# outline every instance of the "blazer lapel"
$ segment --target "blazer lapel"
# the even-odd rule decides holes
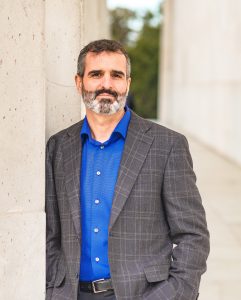
[[[63,155],[65,174],[65,183],[68,199],[70,205],[70,209],[76,231],[78,237],[80,240],[81,229],[81,225],[80,227],[81,222],[80,201],[80,179],[81,157],[82,145],[80,136],[80,132],[82,124],[82,121],[71,127],[68,131],[64,141],[63,142]]]
[[[124,148],[121,162],[117,181],[115,189],[115,193],[113,201],[110,222],[109,226],[109,230],[111,230],[127,199],[138,175],[145,160],[151,145],[153,141],[153,137],[146,134],[150,127],[151,127],[151,123],[144,122],[142,119],[132,112],[132,114],[129,126]]]

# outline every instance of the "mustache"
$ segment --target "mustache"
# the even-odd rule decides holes
[[[104,93],[107,94],[114,96],[116,99],[118,96],[117,92],[114,91],[109,89],[100,89],[102,90],[97,90],[95,93],[95,97],[97,97],[99,95]]]

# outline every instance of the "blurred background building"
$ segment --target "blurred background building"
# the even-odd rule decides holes
[[[101,38],[115,38],[126,46],[132,60],[132,85],[128,102],[135,111],[144,117],[149,118],[182,132],[188,136],[194,160],[194,165],[207,214],[211,238],[211,252],[208,264],[208,272],[204,275],[200,290],[200,300],[220,300],[239,299],[241,294],[241,123],[239,115],[241,111],[241,0],[152,0],[147,1],[89,0],[34,0],[12,1],[2,0],[0,4],[0,36],[1,40],[0,61],[1,128],[0,139],[0,195],[1,199],[0,224],[0,299],[23,300],[43,300],[45,288],[45,224],[44,201],[44,178],[45,142],[49,136],[77,121],[84,115],[84,108],[75,89],[74,78],[79,50],[90,41]]]
[[[165,15],[163,48],[161,98],[159,109],[159,114],[162,120],[184,129],[201,141],[240,165],[241,165],[241,54],[240,32],[241,28],[241,0],[219,0],[207,1],[189,0],[181,1],[170,0],[165,3]]]

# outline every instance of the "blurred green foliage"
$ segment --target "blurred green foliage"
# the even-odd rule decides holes
[[[162,9],[155,15],[147,10],[145,15],[141,17],[136,14],[136,12],[123,8],[117,8],[111,11],[111,26],[112,38],[121,42],[126,48],[130,57],[132,69],[131,75],[132,79],[130,93],[134,99],[134,110],[143,117],[148,118],[156,118],[157,116],[158,79],[159,61],[160,54],[159,50],[161,30],[161,26],[160,17],[162,13]],[[136,32],[131,25],[133,21],[139,21],[141,24],[141,28],[139,32]]]
[[[125,8],[115,8],[117,9],[111,10],[111,33],[112,39],[116,40],[123,44],[125,46],[129,45],[130,39],[130,35],[133,31],[129,24],[131,20],[135,20],[137,18],[137,14],[133,11]]]

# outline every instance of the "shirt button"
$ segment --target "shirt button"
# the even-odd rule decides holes
[[[97,233],[99,232],[99,229],[98,228],[94,228],[94,232]]]
[[[102,145],[101,144],[100,149],[104,149],[104,145]]]
[[[102,172],[98,171],[95,173],[99,176],[101,173]]]
[[[94,204],[99,204],[100,202],[99,198],[98,200],[97,198],[94,202],[96,203]]]
[[[99,257],[96,257],[95,260],[97,262],[101,261],[100,260]]]

